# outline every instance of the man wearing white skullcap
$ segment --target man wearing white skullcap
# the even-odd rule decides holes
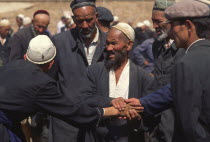
[[[44,112],[63,120],[68,123],[77,127],[84,127],[85,129],[90,128],[94,129],[102,118],[103,117],[115,116],[121,114],[119,111],[112,107],[104,108],[100,107],[98,102],[110,100],[100,96],[84,94],[80,96],[77,94],[78,97],[77,100],[73,100],[65,95],[59,93],[57,84],[55,80],[48,76],[45,72],[49,70],[54,62],[54,58],[56,54],[56,49],[50,39],[45,35],[38,35],[37,37],[33,38],[30,42],[26,55],[24,56],[25,60],[19,60],[11,62],[1,68],[0,73],[0,88],[2,88],[0,92],[0,142],[18,142],[25,141],[25,139],[21,132],[19,125],[20,121],[31,115],[35,114],[37,112]]]
[[[18,14],[16,17],[16,21],[18,28],[18,30],[22,29],[24,27],[23,22],[23,20],[25,16],[22,14]]]
[[[126,23],[119,23],[114,26],[109,30],[106,40],[106,53],[107,53],[105,62],[92,65],[88,68],[87,76],[90,84],[93,84],[90,86],[96,86],[92,90],[98,95],[115,98],[120,97],[127,99],[133,97],[141,97],[145,93],[148,86],[152,82],[152,77],[141,68],[135,65],[132,61],[128,59],[128,54],[132,47],[134,39],[135,39],[135,35],[134,31],[132,27]],[[107,127],[100,127],[96,128],[96,134],[97,142],[102,141],[124,142],[128,142],[128,139],[133,142],[144,141],[143,134],[142,130],[138,129],[141,123],[139,120],[136,124],[132,121],[128,124],[126,120],[111,120],[107,122]]]
[[[3,63],[3,65],[7,63],[9,58],[10,48],[9,43],[10,45],[10,40],[11,36],[10,35],[11,25],[9,20],[7,19],[3,19],[1,20],[0,21],[0,52],[1,64],[0,62],[1,66]]]

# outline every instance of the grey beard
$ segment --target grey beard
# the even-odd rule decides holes
[[[167,32],[164,32],[159,36],[156,38],[158,39],[156,40],[161,41],[168,37],[168,33]]]

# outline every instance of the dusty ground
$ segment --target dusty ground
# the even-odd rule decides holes
[[[41,9],[44,9],[48,11],[51,15],[51,22],[49,26],[49,30],[54,34],[56,30],[56,25],[60,18],[63,14],[64,11],[70,11],[70,10],[69,6],[70,2],[41,2],[25,3],[15,2],[17,3],[11,2],[0,2],[0,18],[6,17],[7,18],[12,22],[12,26],[15,32],[17,29],[17,27],[15,22],[15,18],[17,14],[21,13],[25,15],[26,16],[32,17],[34,11]],[[130,1],[119,2],[115,1],[110,1],[112,2],[97,2],[96,5],[99,6],[103,6],[109,8],[112,12],[115,15],[119,16],[119,20],[123,22],[125,22],[132,21],[134,26],[135,26],[137,22],[142,21],[146,19],[151,19],[151,12],[153,4],[153,2]]]

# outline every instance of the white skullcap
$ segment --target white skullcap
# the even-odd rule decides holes
[[[119,30],[125,34],[128,38],[129,40],[134,41],[135,37],[135,33],[133,28],[129,25],[129,24],[121,22],[116,25],[114,26],[113,27]]]
[[[119,17],[118,16],[114,16],[114,20],[112,21],[116,22],[119,21]]]
[[[37,64],[44,64],[49,62],[54,59],[54,58],[56,55],[56,49],[54,45],[48,36],[44,35],[38,35],[30,41],[29,46],[26,53],[26,58],[31,62]]]
[[[144,26],[144,23],[140,22],[139,21],[136,25],[136,27],[140,27]]]
[[[0,22],[0,27],[9,26],[11,25],[8,19],[2,19]]]
[[[30,24],[32,20],[31,19],[30,17],[24,17],[23,20],[23,24],[24,26]]]
[[[16,16],[22,19],[25,17],[23,14],[19,14]]]
[[[151,22],[150,24],[149,20],[145,20],[144,19],[143,24],[149,27],[151,26]]]

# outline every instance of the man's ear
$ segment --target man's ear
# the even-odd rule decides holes
[[[187,28],[189,33],[190,32],[195,31],[195,27],[193,23],[189,20],[186,20],[185,25]]]
[[[54,63],[54,60],[52,60],[49,64],[48,69],[50,69]]]
[[[129,40],[127,44],[127,51],[130,51],[131,50],[133,45],[133,41]]]
[[[25,53],[24,56],[24,60],[27,60],[26,55]]]

